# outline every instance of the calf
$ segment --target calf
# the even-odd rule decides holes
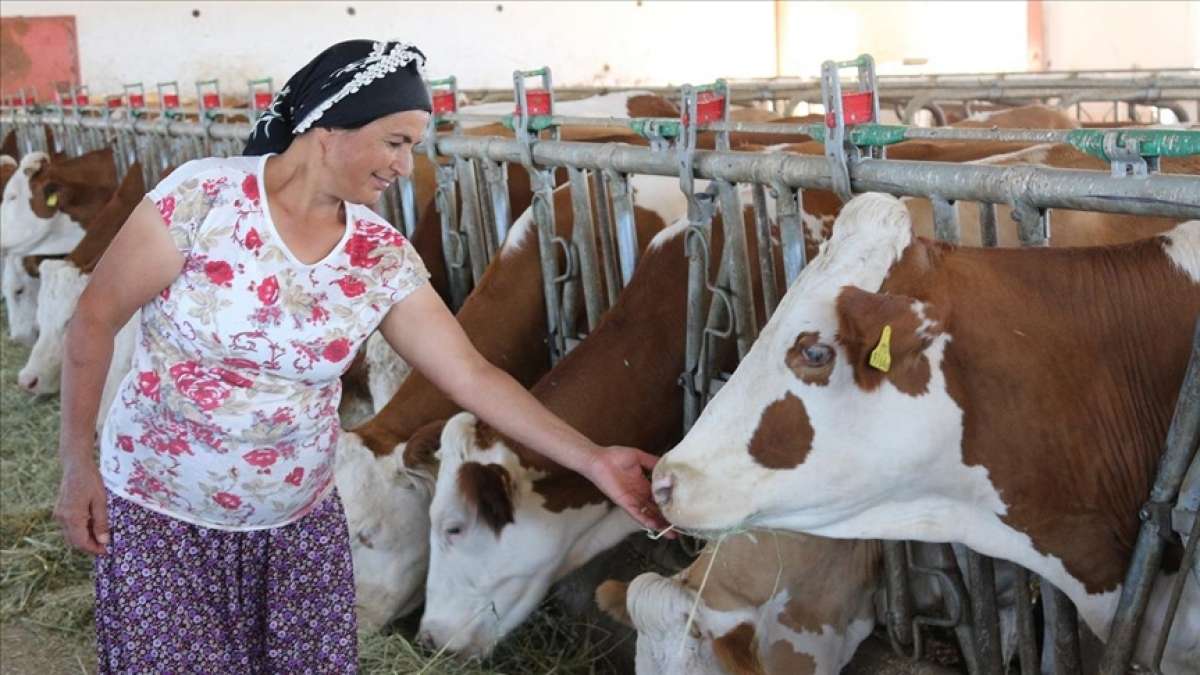
[[[644,573],[628,584],[608,580],[596,590],[597,603],[611,616],[638,629],[637,671],[646,675],[722,675],[746,673],[780,675],[837,675],[875,625],[874,597],[881,578],[881,546],[874,540],[833,540],[799,534],[757,531],[729,536],[718,549],[711,543],[690,567],[669,579],[652,572]],[[692,624],[687,626],[693,607],[697,607]]]
[[[680,444],[655,468],[654,496],[672,522],[685,529],[710,533],[752,527],[780,528],[834,537],[954,541],[1033,570],[1067,593],[1095,634],[1107,637],[1138,528],[1138,512],[1149,491],[1191,347],[1192,328],[1200,309],[1200,221],[1186,222],[1160,236],[1118,246],[1062,249],[970,249],[915,239],[905,206],[887,195],[867,194],[850,202],[839,217],[830,243],[794,284],[747,357]],[[1195,672],[1200,663],[1200,588],[1185,589],[1179,620],[1168,645],[1167,673]],[[1166,584],[1177,571],[1179,542],[1174,540],[1157,581],[1137,654],[1146,659],[1148,642],[1160,632]]]

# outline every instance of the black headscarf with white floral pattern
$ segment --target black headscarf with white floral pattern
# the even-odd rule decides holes
[[[430,98],[421,74],[426,60],[421,51],[409,43],[390,41],[353,40],[336,44],[326,49],[291,77],[254,124],[243,155],[256,155],[284,152],[295,137],[314,127],[355,129],[392,113],[411,110],[431,111]]]

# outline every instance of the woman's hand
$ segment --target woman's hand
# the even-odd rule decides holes
[[[592,452],[588,463],[579,470],[615,503],[624,509],[641,525],[657,533],[670,526],[661,514],[651,497],[651,486],[646,474],[652,470],[660,458],[635,448],[612,446]],[[666,536],[674,539],[674,532],[668,532]]]
[[[64,469],[54,514],[64,530],[64,535],[71,546],[93,555],[104,555],[109,541],[108,524],[106,506],[106,491],[97,466],[92,461],[80,459],[64,462]]]

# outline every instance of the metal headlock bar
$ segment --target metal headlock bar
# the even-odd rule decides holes
[[[904,95],[934,101],[953,91],[968,99],[1037,97],[1076,102],[1130,86],[1158,96],[1200,99],[1200,70],[997,77],[985,82],[974,76],[875,77],[869,55],[847,62],[825,64],[822,93],[815,83],[725,83],[682,88],[681,119],[599,119],[554,116],[550,69],[514,73],[515,109],[510,117],[457,114],[458,91],[454,79],[430,82],[435,111],[423,150],[437,167],[436,195],[454,302],[459,305],[505,238],[510,224],[505,165],[517,162],[529,172],[533,189],[532,212],[539,239],[553,359],[558,360],[580,337],[572,328],[581,300],[590,330],[632,274],[637,252],[630,174],[677,176],[688,203],[686,241],[689,269],[684,421],[689,427],[727,374],[718,372],[718,340],[732,340],[743,357],[758,331],[749,257],[757,258],[768,316],[777,304],[775,277],[781,275],[789,286],[806,264],[801,218],[803,189],[833,190],[847,198],[853,192],[876,191],[931,199],[937,239],[959,240],[956,203],[978,201],[983,244],[996,246],[996,204],[1011,205],[1023,246],[1046,246],[1050,236],[1050,208],[1200,219],[1200,177],[1157,174],[1160,158],[1200,154],[1200,131],[1131,129],[1043,130],[933,129],[878,124],[880,106]],[[19,148],[80,153],[112,143],[121,168],[140,159],[151,183],[167,164],[201,156],[239,153],[250,126],[232,120],[253,115],[270,102],[250,81],[251,111],[223,108],[217,81],[197,82],[197,111],[180,111],[176,83],[158,83],[158,110],[148,109],[141,84],[126,85],[123,95],[102,106],[90,106],[86,88],[75,87],[54,106],[39,106],[24,92],[0,113],[0,125],[17,129]],[[1177,579],[1164,625],[1171,626],[1185,582],[1200,583],[1200,457],[1200,324],[1193,355],[1178,402],[1158,480],[1141,515],[1143,524],[1100,672],[1115,675],[1127,667],[1166,536],[1177,533],[1185,543],[1183,573]],[[889,635],[897,652],[919,657],[923,625],[953,628],[971,674],[1002,674],[993,560],[964,549],[961,569],[947,546],[934,567],[913,564],[911,543],[885,542]],[[889,160],[880,158],[886,145],[912,139],[1066,143],[1113,164],[1110,172]],[[1041,604],[1057,673],[1080,673],[1077,618],[1073,606],[1058,589],[1018,568],[1013,584],[1021,675],[1040,672],[1034,610]],[[806,96],[825,101],[829,114],[823,125],[730,123],[729,105],[753,89],[759,97]],[[805,133],[827,145],[827,157],[729,151],[729,132]],[[651,148],[560,141],[559,128],[576,124],[628,129],[651,140]],[[569,241],[556,234],[553,193],[557,168],[566,169],[575,226]],[[940,587],[945,609],[941,615],[916,615],[909,589],[913,576],[930,576]],[[384,207],[411,234],[418,216],[411,184],[403,181]],[[463,121],[506,121],[517,139],[463,136]],[[710,274],[712,223],[720,212],[725,243],[714,279]],[[758,247],[751,253],[745,239],[743,200],[752,202]],[[858,87],[843,92],[836,72],[843,66],[858,69]],[[716,151],[697,150],[698,132],[716,132]],[[1154,667],[1158,667],[1170,630],[1159,636]],[[55,148],[47,148],[42,124],[55,131]],[[542,88],[526,90],[528,77],[542,77]],[[433,133],[444,121],[453,124],[450,133]],[[781,253],[783,270],[775,269],[774,253]]]

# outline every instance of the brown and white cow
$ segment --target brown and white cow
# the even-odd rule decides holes
[[[627,584],[609,580],[596,589],[596,602],[611,615],[638,630],[636,670],[645,675],[721,675],[738,674],[775,675],[837,675],[875,626],[875,596],[881,576],[881,547],[877,540],[835,540],[788,532],[755,531],[732,535],[721,542],[719,549],[711,542],[691,566],[670,579],[648,571]],[[696,607],[692,625],[687,623]]]
[[[429,528],[427,519],[430,494],[418,476],[432,477],[428,468],[413,460],[406,444],[422,426],[452,416],[460,408],[417,371],[407,377],[386,407],[367,423],[341,435],[338,454],[337,482],[345,505],[352,538],[360,624],[375,628],[393,617],[408,612],[420,603],[428,557]],[[507,241],[456,316],[480,354],[528,387],[549,369],[549,354],[544,341],[547,331],[536,230],[529,210],[516,221]],[[674,218],[686,209],[676,181],[666,177],[634,177],[635,217],[640,245],[645,245],[663,227],[666,217]],[[559,236],[569,238],[574,225],[569,187],[561,186],[553,194]]]
[[[582,476],[570,472],[500,435],[468,413],[451,418],[442,433],[436,490],[430,510],[430,566],[421,631],[425,641],[458,653],[483,654],[529,616],[553,584],[640,528]],[[659,235],[649,248],[628,286],[594,331],[531,390],[549,410],[601,445],[627,445],[659,453],[678,439],[682,429],[683,394],[676,381],[684,368],[688,262],[684,253],[686,224],[681,221]],[[719,221],[712,227],[710,265],[719,261],[723,243]]]
[[[140,164],[134,163],[109,201],[88,223],[88,230],[75,247],[62,260],[52,259],[59,256],[32,255],[23,257],[22,262],[27,274],[32,264],[39,280],[36,314],[38,331],[36,340],[25,364],[18,375],[18,382],[22,388],[36,395],[50,395],[59,391],[66,323],[73,314],[92,271],[102,255],[140,201],[144,198],[145,190]],[[140,311],[118,333],[97,423],[103,422],[107,405],[129,366],[133,348],[133,339],[140,316]]]
[[[894,197],[868,193],[848,203],[825,249],[794,284],[747,357],[682,442],[655,468],[653,491],[666,516],[681,528],[712,533],[751,527],[779,528],[835,537],[957,541],[990,556],[1011,560],[1041,575],[1067,593],[1092,631],[1107,636],[1139,524],[1137,514],[1149,491],[1190,350],[1193,325],[1200,311],[1200,221],[1189,221],[1157,237],[1110,247],[1011,250],[961,248],[914,238],[907,211]],[[1169,646],[1167,673],[1195,672],[1200,663],[1200,589],[1189,584]],[[1165,583],[1175,572],[1170,554],[1151,596],[1152,611],[1164,602]],[[1146,658],[1146,641],[1160,633],[1161,612],[1149,612],[1137,658]]]
[[[0,256],[4,256],[2,291],[7,306],[10,336],[31,346],[36,338],[36,300],[39,282],[23,269],[18,257],[31,254],[62,254],[71,250],[84,235],[83,225],[103,206],[117,186],[111,149],[103,149],[76,158],[51,160],[47,154],[38,152],[25,155],[5,186],[0,211]]]

